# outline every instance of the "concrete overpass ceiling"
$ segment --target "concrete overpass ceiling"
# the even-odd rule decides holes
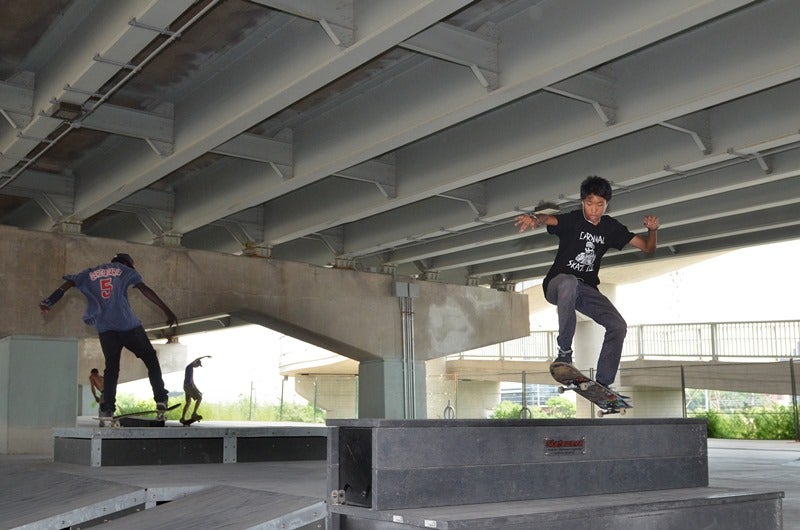
[[[13,0],[0,6],[0,222],[15,226],[234,253],[249,252],[289,260],[496,286],[543,276],[554,254],[554,239],[541,232],[516,234],[512,217],[550,200],[567,210],[578,207],[577,186],[587,174],[598,174],[615,182],[611,211],[637,232],[644,213],[661,215],[660,249],[654,260],[797,238],[800,185],[800,12],[791,0],[562,1],[520,0],[289,1],[285,0],[131,0],[126,2]],[[606,266],[643,262],[638,252],[609,253]]]

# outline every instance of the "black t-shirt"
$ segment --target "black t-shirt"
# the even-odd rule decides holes
[[[559,245],[555,260],[543,282],[545,293],[549,281],[558,274],[563,273],[574,275],[590,286],[597,288],[599,281],[598,273],[602,257],[609,248],[621,249],[632,240],[635,234],[629,231],[627,227],[612,217],[604,214],[597,226],[584,219],[583,210],[577,210],[557,215],[558,225],[546,227],[549,233],[559,236]]]

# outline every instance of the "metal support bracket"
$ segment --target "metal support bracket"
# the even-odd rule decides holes
[[[334,175],[346,179],[370,183],[374,184],[382,195],[389,200],[397,197],[396,167],[393,155],[387,155],[379,158],[370,160],[335,173]]]
[[[322,232],[318,232],[314,234],[329,250],[334,256],[341,256],[344,252],[344,227],[341,226],[337,227],[331,228]],[[341,258],[344,259],[351,259],[349,258]]]
[[[478,217],[482,217],[486,215],[488,211],[486,192],[486,182],[480,182],[436,195],[448,199],[461,201],[466,203]]]
[[[550,86],[544,87],[543,91],[585,103],[590,104],[605,125],[609,126],[615,124],[617,108],[614,95],[615,81],[608,76],[592,72],[571,78]]]
[[[269,165],[272,170],[283,180],[287,180],[293,178],[293,146],[291,141],[284,141],[249,133],[245,133],[235,137],[211,150],[212,153],[264,163]]]
[[[9,114],[4,109],[0,108],[0,116],[1,114],[11,126],[14,129],[19,129],[22,127],[21,126],[17,124]]]
[[[772,167],[768,163],[764,156],[757,152],[753,153],[742,153],[737,151],[730,147],[726,152],[731,155],[744,160],[749,161],[755,160],[759,166],[765,174],[772,174]]]
[[[706,155],[712,152],[712,146],[709,121],[705,115],[693,117],[676,119],[669,122],[660,122],[659,125],[677,132],[689,135],[701,152]]]
[[[64,85],[63,90],[67,92],[70,92],[87,96],[91,98],[95,98],[99,99],[104,97],[104,95],[100,93],[81,89],[76,88],[67,83]]]
[[[345,48],[351,46],[355,41],[354,0],[340,0],[336,2],[321,2],[317,0],[252,0],[256,3],[300,17],[317,21],[333,43],[337,46]]]
[[[499,44],[498,33],[495,25],[491,23],[484,24],[477,32],[470,31],[445,23],[439,23],[403,42],[399,46],[419,53],[469,67],[482,86],[488,90],[493,90],[499,87]]]
[[[133,27],[144,29],[150,31],[163,35],[174,37],[179,37],[182,35],[178,32],[171,31],[165,28],[160,28],[140,22],[134,17],[129,20],[129,25]]]
[[[120,68],[134,71],[138,69],[138,66],[131,63],[127,63],[110,59],[104,58],[99,54],[95,54],[92,59],[96,62],[116,66]]]

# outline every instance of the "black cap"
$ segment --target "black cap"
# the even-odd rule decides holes
[[[116,262],[124,264],[131,268],[134,268],[134,263],[133,259],[129,254],[125,253],[118,253],[112,258],[111,262]]]

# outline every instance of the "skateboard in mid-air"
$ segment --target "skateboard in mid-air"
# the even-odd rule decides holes
[[[627,409],[633,406],[616,393],[599,383],[583,374],[575,367],[567,363],[556,362],[551,364],[550,371],[553,378],[560,383],[559,392],[562,393],[568,390],[572,390],[593,403],[601,409],[597,414],[601,417],[606,414],[625,414]]]
[[[109,418],[96,417],[92,419],[100,421],[99,427],[120,427],[123,419],[151,415],[156,415],[163,411],[155,410],[148,410],[146,411],[140,411],[116,415]],[[171,411],[179,407],[182,404],[178,403],[171,406],[164,410],[163,412]],[[163,424],[163,420],[160,420]]]

